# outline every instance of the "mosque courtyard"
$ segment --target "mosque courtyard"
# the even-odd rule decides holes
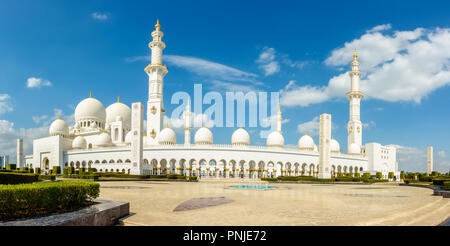
[[[123,225],[176,226],[221,225],[225,226],[230,225],[333,225],[440,225],[450,214],[450,200],[439,196],[432,196],[433,191],[429,189],[390,184],[288,184],[243,181],[234,180],[204,180],[197,182],[129,181],[100,182],[101,186],[100,198],[104,199],[130,202],[130,216],[122,220]],[[259,186],[260,189],[235,188],[236,186]]]

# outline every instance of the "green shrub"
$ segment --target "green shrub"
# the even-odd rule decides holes
[[[410,181],[412,181],[408,179],[404,179],[404,183],[406,184],[410,184]]]
[[[88,168],[88,172],[90,173],[94,173],[98,171],[97,170],[96,168]]]
[[[68,168],[64,168],[63,171],[63,175],[68,175]]]
[[[22,167],[22,169],[20,170],[27,172],[28,172],[29,168],[27,167]]]
[[[375,183],[378,182],[388,182],[388,180],[384,179],[364,179],[363,182]]]
[[[188,180],[189,178],[189,181],[196,181],[197,180],[197,176],[189,176]]]
[[[53,174],[60,174],[61,172],[61,168],[58,166],[54,166],[53,169]]]
[[[359,173],[355,173],[355,178],[360,178],[361,176],[361,174]]]
[[[391,179],[395,178],[394,177],[394,172],[389,172],[388,174],[388,178]]]
[[[40,183],[11,185],[0,185],[0,220],[12,219],[24,217],[30,217],[50,213],[71,210],[84,206],[99,196],[99,184],[94,182],[79,181],[75,182],[71,181],[65,182]]]
[[[377,179],[381,179],[382,177],[382,173],[380,172],[376,172],[376,177]]]
[[[98,180],[99,176],[98,174],[73,174],[69,175],[64,175],[61,177],[65,178],[82,179]]]
[[[446,181],[448,182],[444,182],[444,189],[446,190],[450,190],[450,181]]]
[[[1,172],[0,175],[0,184],[5,184],[3,185],[12,184],[16,184],[31,183],[39,181],[38,180],[38,176],[40,175],[25,173],[21,173],[5,172]]]
[[[35,172],[36,174],[40,174],[41,173],[41,169],[39,168],[35,168]]]
[[[168,174],[167,177],[169,179],[179,179],[179,177],[185,177],[183,175],[175,174]]]
[[[440,178],[434,178],[433,181],[433,185],[438,185],[443,186],[444,184],[444,182],[450,181],[450,178],[442,177],[438,177]]]
[[[34,173],[34,169],[32,168],[30,168],[29,171],[29,173]]]
[[[279,180],[276,178],[261,178],[262,181],[265,181],[274,182]]]
[[[7,168],[5,169],[10,170],[16,170],[16,164],[7,164]]]
[[[49,180],[54,181],[56,180],[56,176],[54,175],[39,175],[39,180]]]
[[[404,171],[401,171],[400,174],[400,179],[405,179],[405,176]]]
[[[371,177],[370,173],[364,173],[363,176],[364,179],[370,179]]]
[[[68,174],[70,175],[71,174],[75,174],[75,168],[71,166],[71,167],[68,168]]]

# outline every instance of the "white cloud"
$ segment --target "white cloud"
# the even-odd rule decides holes
[[[383,25],[378,25],[369,30],[367,30],[367,33],[378,32],[382,31],[389,30],[392,28],[391,24],[381,24]]]
[[[311,136],[317,136],[319,135],[320,125],[320,118],[321,117],[317,116],[310,121],[305,122],[297,125],[297,132],[301,134],[305,134],[306,133]],[[337,129],[337,125],[332,122],[332,130],[333,130]]]
[[[446,156],[446,154],[444,150],[441,150],[437,152],[437,156],[443,158],[447,157]]]
[[[10,96],[7,94],[0,94],[0,114],[4,114],[2,113],[13,111],[13,109],[9,102]]]
[[[214,120],[210,119],[207,114],[196,114],[193,112],[191,112],[191,125],[193,129],[202,127],[204,123],[206,127],[210,128],[214,127]],[[184,133],[185,121],[185,117],[184,113],[179,117],[181,118],[169,118],[169,117],[165,115],[163,121],[164,126],[165,128],[168,124],[170,128],[171,128],[177,133]]]
[[[32,120],[37,124],[44,120],[48,118],[48,117],[47,115],[44,115],[40,116],[32,116]]]
[[[45,79],[39,78],[31,77],[27,79],[27,87],[30,88],[39,88],[43,86],[51,86],[52,84],[51,82]]]
[[[352,59],[353,49],[357,49],[361,64],[360,69],[363,74],[360,85],[361,89],[365,94],[366,98],[373,98],[390,102],[403,101],[410,101],[418,103],[431,92],[446,85],[450,84],[450,29],[446,28],[427,29],[419,28],[412,31],[395,31],[391,34],[384,34],[379,31],[386,30],[390,26],[386,25],[371,29],[359,38],[345,43],[343,47],[334,49],[324,63],[329,66],[335,66],[339,69],[350,69],[349,64]],[[312,86],[308,85],[293,89],[299,92],[309,92],[318,93],[319,99],[307,104],[304,100],[292,98],[293,93],[285,92],[285,105],[294,106],[306,106],[313,103],[320,103],[338,97],[344,97],[346,92],[350,90],[350,80],[347,71],[331,78],[326,87]]]
[[[317,136],[319,133],[319,127],[320,120],[318,116],[316,117],[315,117],[310,121],[302,123],[298,125],[297,126],[297,130],[300,134],[304,134],[307,133],[312,136]]]
[[[315,87],[307,85],[299,87],[290,81],[283,91],[281,91],[281,96],[280,103],[284,106],[299,106],[304,107],[308,106],[312,104],[319,103],[329,100],[330,96],[329,96],[325,87]]]
[[[103,21],[108,19],[109,18],[108,14],[99,12],[95,12],[91,14],[91,16],[93,19]]]
[[[2,153],[10,156],[10,161],[14,162],[16,158],[16,138],[24,138],[24,154],[32,154],[32,143],[33,139],[39,138],[41,137],[48,136],[48,127],[44,126],[36,128],[30,128],[26,129],[24,128],[16,129],[13,122],[10,122],[6,120],[0,120],[0,148],[2,151]]]
[[[399,170],[402,170],[412,172],[425,172],[427,169],[427,151],[424,147],[424,149],[414,147],[397,145],[392,145],[397,148],[397,160],[399,164]],[[434,160],[434,165],[433,169],[442,172],[448,172],[450,168],[450,160],[446,159],[445,152],[438,151],[438,154]]]
[[[274,48],[264,47],[258,58],[256,62],[260,64],[259,68],[260,67],[263,71],[266,76],[272,75],[280,71],[280,67],[279,63],[275,60],[275,50]]]
[[[376,123],[373,121],[371,121],[367,123],[362,123],[363,128],[367,129],[372,127],[376,126]]]
[[[251,85],[239,84],[228,82],[221,81],[215,80],[213,80],[208,83],[210,83],[212,88],[218,91],[237,92],[242,92],[257,91],[258,89]]]

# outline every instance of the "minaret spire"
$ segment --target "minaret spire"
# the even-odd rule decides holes
[[[163,127],[164,110],[163,101],[163,84],[164,78],[168,71],[167,66],[162,64],[162,55],[163,51],[166,46],[162,39],[164,33],[160,30],[161,26],[158,19],[155,26],[155,30],[151,34],[153,40],[149,43],[149,47],[151,50],[151,60],[149,65],[144,69],[149,77],[149,97],[147,105],[147,134],[153,138],[149,141],[153,141],[156,143],[156,137]]]
[[[347,148],[353,143],[355,143],[362,147],[362,124],[360,120],[360,103],[363,98],[363,92],[360,91],[359,83],[360,81],[361,73],[359,69],[360,63],[357,58],[356,48],[353,55],[353,59],[351,62],[351,67],[352,69],[349,74],[351,81],[350,91],[346,93],[346,95],[350,103],[350,110],[348,126],[348,141]]]
[[[281,133],[281,134],[283,133],[282,130],[282,117],[281,106],[279,103],[278,107],[277,120],[277,131]]]

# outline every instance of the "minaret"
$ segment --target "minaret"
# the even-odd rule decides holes
[[[430,175],[433,171],[433,148],[432,146],[428,146],[427,149],[427,174]]]
[[[351,80],[351,89],[346,95],[350,103],[350,115],[348,125],[348,142],[347,147],[349,148],[352,143],[357,143],[360,147],[362,144],[362,124],[360,120],[360,102],[363,98],[363,93],[359,89],[359,83],[361,75],[359,68],[360,63],[357,59],[356,49],[351,64],[352,69],[349,73]]]
[[[163,36],[163,33],[160,29],[159,19],[155,26],[155,30],[151,33],[153,40],[149,43],[149,47],[151,50],[151,63],[143,70],[148,74],[149,78],[149,98],[147,106],[147,135],[154,139],[160,131],[162,127],[164,114],[165,110],[163,108],[163,83],[164,77],[168,71],[167,66],[162,65],[162,52],[165,47],[165,43],[161,40]]]
[[[282,134],[283,134],[282,127],[282,116],[281,107],[279,103],[278,107],[277,120],[277,131],[281,133]]]
[[[189,146],[191,142],[191,128],[192,130],[191,121],[191,112],[190,101],[189,98],[186,106],[185,115],[185,146]]]

